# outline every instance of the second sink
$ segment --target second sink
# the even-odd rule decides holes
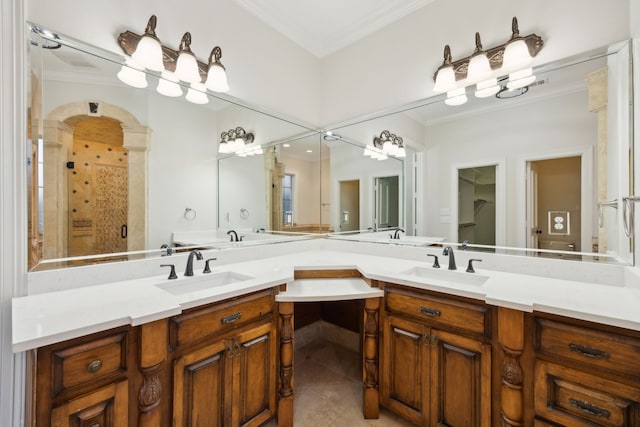
[[[443,270],[421,267],[414,267],[406,271],[402,272],[402,274],[414,276],[434,281],[435,282],[445,282],[453,284],[464,285],[480,286],[486,282],[489,277],[487,276],[470,273],[466,273],[454,271]]]

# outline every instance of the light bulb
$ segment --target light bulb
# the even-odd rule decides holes
[[[176,67],[175,74],[178,79],[190,83],[197,83],[201,82],[200,76],[196,59],[194,55],[189,52],[180,52],[180,53],[176,62]]]
[[[210,66],[208,71],[206,83],[206,87],[211,90],[216,92],[225,93],[229,91],[229,89],[226,72],[224,68],[220,65],[215,63]]]
[[[456,84],[455,72],[452,66],[446,66],[439,69],[436,75],[436,78],[434,88],[433,87],[434,92],[441,93],[446,92],[455,88]]]
[[[164,69],[162,48],[160,42],[155,38],[145,33],[140,40],[135,50],[132,55],[133,60],[147,69],[154,71],[161,71]]]

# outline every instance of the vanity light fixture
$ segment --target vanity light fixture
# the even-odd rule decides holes
[[[219,153],[228,154],[234,153],[242,157],[258,154],[262,154],[263,152],[261,145],[256,145],[254,134],[246,132],[244,128],[240,127],[236,127],[235,129],[231,129],[221,134],[221,140],[219,144]]]
[[[118,43],[127,57],[126,62],[118,74],[118,78],[125,83],[138,88],[146,87],[146,75],[144,71],[160,72],[157,91],[163,95],[175,97],[183,95],[183,91],[179,84],[180,80],[190,86],[187,90],[186,99],[192,102],[202,104],[208,102],[207,89],[216,92],[227,92],[229,88],[225,68],[220,61],[222,54],[222,49],[218,45],[212,50],[208,64],[198,61],[191,49],[191,35],[188,31],[182,37],[178,51],[162,45],[155,33],[157,19],[154,14],[149,20],[144,35],[139,35],[127,30],[118,36]]]
[[[479,33],[475,34],[475,50],[472,55],[456,61],[452,61],[450,46],[445,46],[443,63],[436,71],[434,78],[434,92],[447,93],[446,104],[451,105],[461,105],[467,101],[466,86],[476,85],[475,97],[486,97],[497,95],[501,88],[497,83],[497,78],[509,74],[509,79],[506,86],[510,89],[518,89],[530,85],[535,79],[531,66],[533,59],[543,47],[543,39],[535,34],[520,36],[517,19],[515,16],[512,20],[512,36],[506,43],[485,50],[482,46]]]
[[[406,151],[404,145],[403,139],[387,130],[383,130],[379,137],[374,137],[372,146],[365,147],[364,155],[381,160],[383,160],[380,155],[381,154],[386,159],[388,155],[400,158],[406,157]]]

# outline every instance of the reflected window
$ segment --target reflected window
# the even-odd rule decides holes
[[[289,226],[293,225],[293,192],[294,176],[291,174],[284,174],[282,182],[282,194],[283,224]]]

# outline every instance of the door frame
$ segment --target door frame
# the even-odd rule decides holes
[[[362,190],[361,181],[359,177],[354,179],[341,179],[337,181],[338,185],[338,221],[336,222],[339,228],[339,232],[343,232],[342,227],[342,184],[346,182],[358,182],[358,201],[357,199],[358,207],[358,226],[356,231],[361,229],[361,220],[360,222],[361,214]]]
[[[396,173],[377,173],[372,175],[371,188],[372,191],[370,201],[370,215],[371,223],[374,224],[374,228],[378,230],[377,215],[377,180],[381,178],[388,178],[397,177],[398,181],[398,227],[404,227],[404,219],[405,217],[402,208],[404,201],[403,192],[404,186],[403,179],[403,175]]]
[[[530,200],[527,172],[527,163],[532,161],[549,160],[568,157],[581,157],[581,247],[579,252],[593,252],[590,250],[584,251],[585,244],[589,245],[591,241],[594,214],[597,209],[594,199],[594,177],[592,173],[594,162],[594,147],[568,147],[563,150],[559,150],[552,154],[520,156],[517,162],[517,166],[516,217],[515,225],[517,229],[515,247],[527,248],[529,221],[527,213],[527,207]]]
[[[458,194],[459,190],[458,181],[459,170],[477,167],[496,166],[496,204],[496,211],[495,226],[496,234],[495,238],[496,246],[506,246],[506,232],[507,228],[506,219],[506,158],[503,157],[495,159],[487,159],[482,161],[463,163],[456,163],[451,165],[451,173],[450,180],[451,184],[449,221],[450,223],[450,242],[455,244],[458,240]]]

